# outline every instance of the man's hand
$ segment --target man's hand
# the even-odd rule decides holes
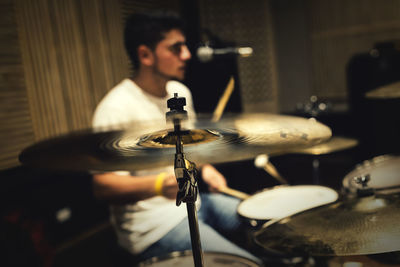
[[[207,183],[209,187],[209,191],[212,192],[217,192],[221,191],[219,189],[227,187],[227,183],[225,178],[219,171],[215,169],[212,165],[207,164],[202,167],[202,177],[205,183]]]
[[[170,174],[166,176],[163,182],[162,193],[164,197],[171,199],[175,199],[177,195],[178,190],[178,186],[176,178],[174,174]]]

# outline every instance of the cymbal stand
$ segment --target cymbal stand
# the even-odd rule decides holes
[[[312,118],[317,119],[320,114],[326,112],[330,107],[329,108],[329,103],[326,103],[319,101],[317,96],[313,95],[312,95],[309,102],[307,103],[298,105],[298,109],[299,109],[306,114]],[[313,183],[318,185],[321,181],[320,180],[320,159],[318,155],[314,155],[312,158]]]
[[[197,214],[195,202],[197,198],[198,188],[197,177],[198,179],[198,171],[195,164],[185,159],[183,151],[183,144],[181,138],[186,132],[181,130],[181,121],[187,118],[187,113],[183,108],[186,104],[185,98],[179,96],[175,93],[173,98],[172,98],[167,101],[167,105],[170,110],[166,115],[167,120],[172,120],[174,127],[174,132],[169,133],[176,136],[176,150],[174,166],[175,174],[178,184],[178,191],[176,201],[176,205],[179,206],[182,202],[186,202],[187,208],[188,218],[191,238],[192,250],[195,267],[200,267],[204,266],[203,257],[201,246]]]
[[[321,184],[320,183],[320,161],[318,157],[318,155],[314,155],[312,161],[313,179],[313,183],[317,185]]]

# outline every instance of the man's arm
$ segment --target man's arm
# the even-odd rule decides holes
[[[124,175],[120,175],[116,173],[110,172],[111,173],[93,174],[93,191],[96,198],[107,201],[112,204],[123,204],[132,203],[158,195],[161,195],[167,198],[174,199],[176,196],[178,189],[177,183],[174,174],[167,174],[160,176],[161,175],[138,176]],[[158,192],[157,191],[157,186],[159,187]],[[159,183],[159,185],[155,184]]]
[[[212,165],[208,164],[205,164],[205,165],[201,167],[202,177],[203,181],[208,185],[210,193],[211,192],[220,192],[220,189],[226,188],[227,186],[226,178],[216,169]]]

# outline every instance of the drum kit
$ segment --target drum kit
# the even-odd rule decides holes
[[[273,114],[245,114],[224,117],[217,122],[209,120],[200,120],[186,127],[171,107],[173,128],[160,129],[158,125],[150,124],[145,127],[128,126],[122,130],[106,130],[92,129],[88,131],[78,132],[41,141],[25,149],[20,155],[20,161],[26,165],[43,168],[54,168],[60,170],[97,170],[101,171],[138,170],[171,165],[175,158],[175,167],[187,171],[187,157],[196,164],[229,162],[252,159],[262,154],[273,155],[288,153],[304,153],[319,155],[349,148],[357,144],[356,140],[332,137],[332,132],[327,126],[313,119]],[[240,197],[243,199],[238,208],[238,214],[256,228],[252,239],[258,247],[268,253],[298,256],[340,256],[365,255],[400,251],[400,176],[400,158],[393,155],[387,155],[374,158],[359,165],[343,179],[343,193],[320,185],[283,185],[267,189],[250,196],[243,193]],[[197,259],[200,247],[189,252],[178,252],[166,258],[143,262],[140,266],[193,266],[204,266],[259,266],[252,261],[235,256],[201,251]],[[197,238],[195,232],[191,232],[192,239]],[[184,202],[187,194],[179,198]],[[177,162],[178,154],[183,161]],[[180,190],[185,185],[179,185]],[[188,175],[189,180],[194,177]]]

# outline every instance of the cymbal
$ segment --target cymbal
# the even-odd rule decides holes
[[[378,88],[367,92],[366,95],[367,98],[380,99],[389,99],[400,98],[400,82],[397,82],[384,86]]]
[[[377,191],[381,194],[390,194],[395,192],[399,192],[400,188],[400,179],[399,175],[400,171],[400,156],[392,154],[386,154],[378,156],[371,158],[373,159],[366,160],[359,164],[345,176],[342,182],[343,188],[345,188],[349,193],[356,194],[358,190],[362,188],[362,184],[356,182],[355,178],[369,175],[370,179],[368,182],[368,187],[372,188]]]
[[[358,141],[356,139],[337,136],[333,136],[332,138],[325,142],[312,146],[291,151],[289,152],[303,154],[318,155],[327,154],[347,149],[351,148],[357,145],[358,145]]]
[[[255,242],[265,249],[279,253],[297,254],[319,256],[335,256],[362,255],[384,253],[400,250],[400,201],[400,195],[379,195],[348,199],[306,211],[281,220],[264,225],[262,229],[255,233]]]
[[[143,125],[135,124],[129,125],[120,130],[94,129],[70,134],[49,139],[35,144],[22,151],[19,158],[22,163],[36,167],[72,170],[95,170],[104,171],[127,170],[139,170],[172,165],[174,161],[176,137],[171,133],[172,129],[164,122],[153,122]],[[184,152],[188,160],[197,164],[226,162],[250,159],[261,153],[272,152],[294,147],[313,145],[331,137],[331,130],[326,126],[316,121],[299,117],[271,114],[243,114],[241,115],[229,116],[216,123],[206,120],[183,124],[183,138]]]

